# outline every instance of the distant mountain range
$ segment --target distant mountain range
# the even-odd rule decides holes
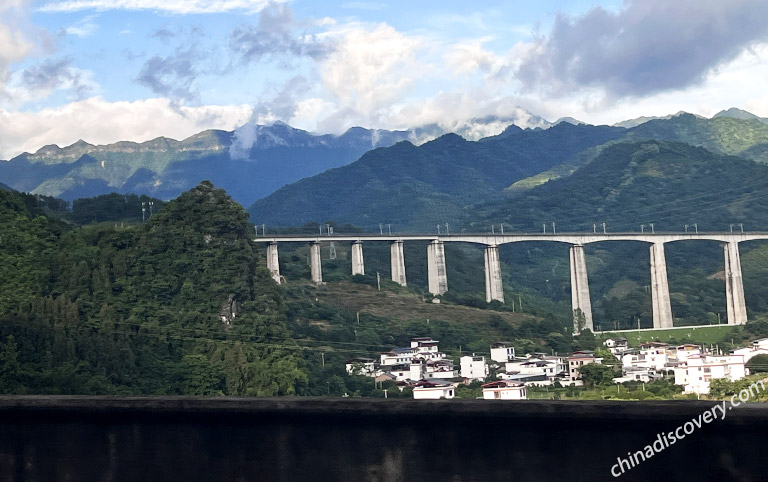
[[[248,124],[233,131],[207,130],[180,141],[163,137],[140,143],[123,141],[107,145],[93,145],[81,140],[69,146],[47,145],[33,153],[24,153],[6,162],[0,160],[0,182],[16,190],[54,196],[69,200],[112,192],[145,194],[164,199],[171,199],[205,179],[226,189],[235,200],[247,206],[286,185],[352,163],[372,149],[392,146],[404,140],[418,146],[452,132],[470,141],[509,135],[510,124],[530,131],[545,130],[562,124],[587,125],[567,116],[552,123],[521,108],[506,117],[488,116],[445,126],[431,125],[399,131],[355,127],[340,135],[316,135],[279,122],[268,126]],[[766,124],[767,120],[738,109],[719,112],[713,119],[695,118],[709,129],[695,128],[703,137],[693,140],[684,130],[691,122],[684,113],[658,118],[647,117],[621,122],[615,126],[624,128],[646,126],[633,134],[638,138],[654,138],[687,142],[719,152],[739,155],[762,162],[768,161],[768,139],[760,129],[754,129],[760,142],[730,140],[731,130],[739,127],[738,121]],[[544,177],[522,182],[532,184],[571,172],[580,161],[574,158],[559,160]],[[667,124],[654,124],[659,121],[676,122],[682,127],[666,132]],[[536,166],[552,163],[548,160]]]
[[[733,116],[729,114],[708,119],[684,113],[665,119],[650,120],[631,129],[563,123],[545,130],[523,130],[513,125],[498,135],[471,142],[454,135],[447,135],[420,146],[405,142],[366,153],[359,161],[283,187],[249,207],[253,222],[275,225],[300,225],[311,221],[349,223],[371,228],[380,223],[392,224],[403,230],[434,230],[437,224],[450,223],[483,230],[488,225],[504,221],[521,229],[535,229],[542,220],[588,224],[606,217],[606,207],[599,202],[612,198],[623,185],[610,186],[591,181],[596,188],[590,203],[581,198],[574,180],[596,168],[595,159],[624,155],[634,157],[645,141],[679,143],[659,145],[667,149],[685,150],[689,163],[676,163],[674,169],[663,164],[648,173],[648,188],[672,197],[649,201],[649,210],[626,217],[634,224],[633,216],[652,223],[657,209],[683,193],[711,194],[719,189],[740,188],[739,179],[752,179],[768,160],[768,124],[754,118],[743,119]],[[706,177],[707,165],[698,162],[699,158],[717,160],[720,166],[730,164],[741,166],[735,178],[719,174]],[[725,203],[721,223],[737,222],[750,209]],[[548,212],[546,206],[580,208],[580,218]],[[672,219],[674,223],[694,215],[698,206],[694,202]],[[664,185],[669,181],[696,178],[696,186],[687,187]],[[515,204],[521,195],[536,198],[523,206]],[[637,178],[625,173],[618,176],[627,183],[635,183]],[[619,204],[626,205],[633,199],[644,199],[641,192]],[[614,173],[597,172],[608,180]],[[702,176],[685,171],[696,167]],[[764,189],[750,184],[752,190]],[[735,155],[743,159],[722,156]],[[554,193],[558,185],[562,190]]]

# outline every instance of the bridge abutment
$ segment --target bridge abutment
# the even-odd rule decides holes
[[[498,246],[496,245],[486,246],[484,251],[485,269],[485,278],[486,300],[489,303],[494,300],[504,303],[504,296]]]
[[[747,321],[747,317],[739,250],[737,241],[731,241],[724,245],[726,298],[728,324],[733,325],[744,325]]]
[[[572,305],[574,328],[574,333],[578,333],[583,329],[588,329],[594,331],[593,319],[592,314],[587,271],[583,245],[573,245],[570,249],[570,269],[571,289]]]
[[[391,243],[391,274],[392,280],[402,286],[407,286],[404,256],[404,243],[400,240],[396,240]]]
[[[650,248],[651,282],[652,297],[653,323],[653,328],[673,328],[673,321],[670,299],[666,264],[665,259],[664,242],[654,242]]]
[[[444,245],[443,241],[433,240],[427,247],[428,281],[429,292],[435,295],[443,295],[448,289]]]

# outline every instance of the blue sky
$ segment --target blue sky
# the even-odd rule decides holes
[[[438,122],[448,129],[478,117],[494,115],[526,122],[525,111],[553,120],[567,115],[592,123],[612,123],[639,116],[664,115],[683,110],[709,116],[734,105],[768,117],[768,46],[768,0],[705,2],[689,0],[565,1],[350,1],[346,2],[231,0],[0,0],[0,158],[6,159],[49,143],[67,145],[81,138],[96,144],[125,140],[143,141],[160,136],[182,138],[207,128],[233,129],[246,123],[285,122],[314,132],[342,132],[352,126],[398,129]]]

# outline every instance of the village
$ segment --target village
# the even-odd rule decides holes
[[[533,353],[518,356],[511,343],[501,341],[490,344],[490,356],[472,354],[461,356],[458,364],[438,349],[439,341],[426,336],[411,339],[409,347],[399,347],[380,354],[379,359],[355,358],[346,361],[346,373],[374,378],[376,383],[392,382],[400,391],[411,387],[413,399],[455,399],[457,387],[481,382],[482,399],[511,400],[529,400],[529,390],[539,390],[543,387],[583,387],[596,365],[605,366],[601,373],[609,373],[618,390],[624,385],[666,380],[678,387],[681,394],[698,397],[710,394],[710,381],[718,379],[734,382],[744,379],[750,374],[746,365],[755,356],[768,354],[768,338],[754,340],[747,346],[733,349],[726,353],[716,347],[692,344],[671,344],[660,342],[649,342],[630,347],[627,339],[619,337],[604,340],[602,349],[598,351],[581,350],[565,355]],[[608,357],[599,355],[610,353]]]

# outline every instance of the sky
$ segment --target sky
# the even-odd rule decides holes
[[[208,128],[232,130],[249,123],[268,124],[278,120],[316,133],[341,133],[350,127],[403,129],[436,123],[449,128],[473,118],[514,116],[523,109],[551,121],[567,116],[594,124],[609,124],[642,116],[660,116],[682,111],[708,116],[734,106],[768,118],[768,0],[565,0],[453,1],[449,0],[389,1],[216,0],[0,0],[0,160],[50,144],[68,145],[80,139],[99,145],[126,139],[139,142],[162,136],[181,139]]]

